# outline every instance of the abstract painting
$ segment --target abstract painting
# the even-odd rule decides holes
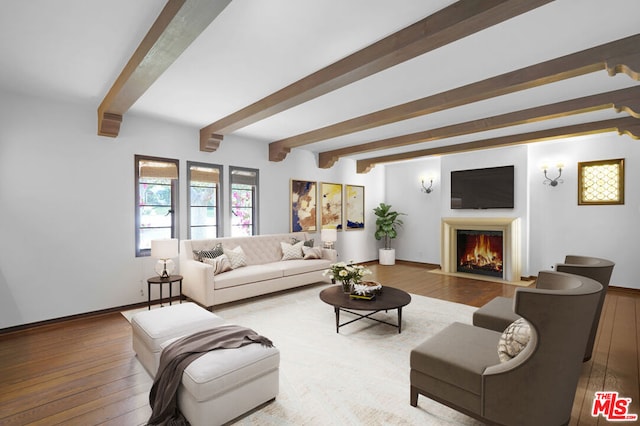
[[[346,185],[345,189],[346,203],[346,210],[345,214],[346,218],[346,229],[349,230],[364,229],[364,186],[352,185]]]
[[[292,179],[290,183],[290,202],[291,210],[290,232],[308,231],[313,232],[317,231],[317,182],[294,180]]]
[[[342,184],[328,183],[321,183],[321,228],[334,228],[339,230],[343,229],[342,226]]]

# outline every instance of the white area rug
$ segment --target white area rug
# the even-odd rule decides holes
[[[481,425],[477,421],[420,395],[417,408],[409,405],[409,354],[412,348],[454,321],[471,323],[473,307],[420,296],[412,295],[412,302],[403,309],[402,333],[390,326],[364,319],[341,328],[339,335],[335,330],[335,316],[333,308],[320,300],[318,294],[327,285],[319,285],[213,310],[216,314],[231,322],[251,328],[271,339],[281,352],[280,375],[280,391],[275,401],[239,420],[238,425]],[[375,314],[377,318],[396,324],[397,310]],[[347,313],[341,313],[341,323],[355,317]]]

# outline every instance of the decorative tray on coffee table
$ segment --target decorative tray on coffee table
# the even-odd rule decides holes
[[[373,281],[363,281],[362,283],[354,284],[353,289],[350,295],[351,299],[372,300],[378,295],[382,293],[382,286],[380,283]]]

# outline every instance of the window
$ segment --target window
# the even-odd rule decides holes
[[[231,205],[231,236],[247,236],[256,235],[258,231],[257,223],[258,219],[257,215],[258,207],[258,170],[235,167],[230,167]]]
[[[188,238],[193,239],[209,239],[218,237],[222,228],[221,224],[220,211],[222,166],[203,163],[187,162],[188,178],[188,203],[189,209]]]
[[[578,189],[579,193],[578,202],[579,205],[601,205],[624,204],[624,159],[615,159],[613,160],[608,160],[585,162],[578,163]]]
[[[173,238],[177,238],[176,225],[176,215],[178,172],[178,160],[141,156],[135,155],[135,175],[136,183],[135,190],[136,202],[135,206],[136,234],[136,256],[150,256],[151,240]]]

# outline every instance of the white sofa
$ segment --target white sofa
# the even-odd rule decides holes
[[[291,244],[294,238],[299,241],[309,241],[309,235],[304,232],[283,234],[262,235],[247,237],[230,237],[202,240],[182,240],[179,261],[180,273],[183,277],[183,294],[198,303],[208,308],[216,305],[319,282],[330,282],[330,279],[322,274],[337,257],[335,250],[321,248],[322,259],[304,259],[282,260],[283,254],[281,243]],[[194,259],[194,250],[211,250],[221,242],[223,250],[231,250],[241,247],[246,257],[246,265],[220,274],[214,274],[214,266]]]

